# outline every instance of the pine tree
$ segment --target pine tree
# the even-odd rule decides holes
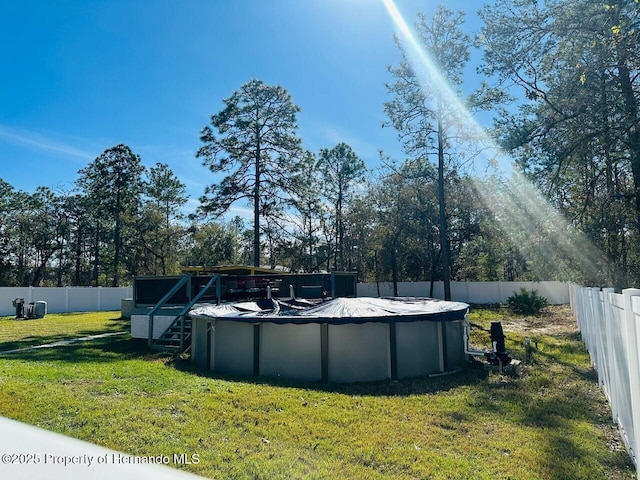
[[[281,86],[270,86],[259,80],[251,80],[223,101],[225,106],[219,113],[212,115],[210,125],[205,126],[200,134],[203,145],[196,154],[212,172],[229,172],[220,183],[208,186],[200,200],[202,213],[219,216],[228,211],[232,204],[241,199],[250,199],[253,204],[254,220],[253,265],[260,266],[260,252],[261,218],[276,218],[290,199],[291,192],[296,189],[296,165],[302,153],[300,140],[297,135],[296,115],[300,109],[293,102],[289,93]]]

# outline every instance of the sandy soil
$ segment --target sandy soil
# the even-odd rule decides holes
[[[578,333],[578,326],[569,305],[554,305],[546,308],[540,316],[530,316],[506,318],[501,321],[504,330],[521,333],[526,336],[543,335],[566,335]]]

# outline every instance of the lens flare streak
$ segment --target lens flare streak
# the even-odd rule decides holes
[[[499,224],[502,231],[513,245],[517,247],[529,262],[533,273],[555,272],[555,278],[539,278],[543,280],[571,280],[594,284],[604,284],[612,281],[614,273],[608,271],[608,262],[604,254],[595,247],[583,234],[578,231],[562,216],[525,176],[514,168],[507,177],[502,173],[503,181],[488,185],[486,180],[474,179],[474,188],[485,206],[490,209]],[[491,151],[502,157],[508,158],[498,145],[478,123],[444,78],[429,54],[423,47],[404,19],[393,0],[382,0],[394,23],[403,52],[422,88],[425,96],[447,105],[448,121],[453,122],[457,128],[467,133],[467,137],[476,139],[478,151]]]

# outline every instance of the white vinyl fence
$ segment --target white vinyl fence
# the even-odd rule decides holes
[[[127,287],[4,287],[0,287],[0,316],[15,315],[15,307],[11,304],[15,298],[23,298],[25,304],[38,301],[47,301],[47,313],[58,313],[121,310],[121,299],[132,297],[132,286]]]
[[[640,289],[624,289],[621,294],[616,294],[612,288],[587,288],[572,284],[570,288],[571,306],[577,320],[584,341],[598,375],[598,382],[608,398],[611,407],[613,420],[618,426],[627,449],[638,471],[640,466],[638,462],[640,445],[640,361],[638,349],[640,345]]]
[[[509,297],[524,288],[528,291],[536,290],[539,294],[547,299],[550,304],[569,304],[569,283],[554,281],[530,282],[496,282],[451,282],[451,300],[474,304],[506,304]],[[444,291],[443,282],[434,282],[433,295],[429,295],[431,282],[398,282],[398,296],[444,298]],[[359,283],[357,287],[358,297],[369,296],[373,297],[382,296],[393,296],[393,284],[389,282],[382,282],[378,283]]]
[[[0,316],[8,316],[16,313],[12,303],[15,298],[23,298],[25,302],[46,301],[48,313],[120,310],[122,298],[132,298],[132,286],[123,287],[0,287]],[[552,304],[569,304],[569,289],[567,283],[554,281],[542,282],[451,282],[452,300],[476,304],[507,303],[507,298],[524,287],[529,291],[536,290]],[[378,283],[358,283],[358,296],[393,296],[393,284],[389,282]],[[398,295],[428,297],[430,290],[430,282],[398,282]],[[444,298],[443,282],[434,282],[433,298]]]

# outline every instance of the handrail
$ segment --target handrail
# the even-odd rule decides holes
[[[219,301],[219,284],[220,276],[219,274],[215,274],[200,291],[194,297],[180,312],[172,324],[172,325],[186,314],[191,308],[208,290],[212,285],[215,281],[217,283],[218,297],[218,303]],[[185,324],[184,319],[181,323],[180,336],[180,351],[182,352],[184,348],[184,332]]]
[[[164,295],[161,299],[152,309],[149,313],[148,345],[151,346],[153,343],[153,329],[154,315],[182,286],[190,280],[191,275],[183,275],[177,283],[170,289],[168,293]]]
[[[208,290],[216,281],[217,285],[217,291],[218,301],[219,303],[220,287],[220,274],[215,274],[199,292],[186,304],[173,321],[165,330],[166,331],[172,328],[191,308]],[[180,351],[184,350],[184,334],[185,322],[182,320],[180,327]],[[150,334],[150,347],[152,344],[152,337]],[[169,292],[164,298],[174,293]]]

